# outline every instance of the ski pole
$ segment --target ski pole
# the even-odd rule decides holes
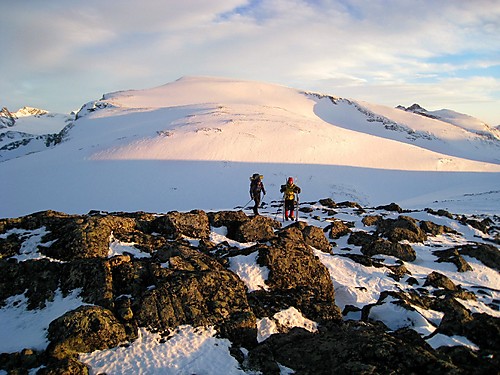
[[[238,206],[234,207],[234,209],[241,208],[245,209],[244,208],[253,200],[253,198],[251,199],[243,206]]]
[[[300,220],[299,219],[299,202],[300,198],[299,197],[299,193],[297,193],[297,199],[296,214],[296,221]]]

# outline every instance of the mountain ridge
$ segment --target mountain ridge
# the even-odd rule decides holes
[[[443,202],[466,202],[465,209],[493,209],[497,206],[496,193],[488,195],[496,204],[473,198],[494,190],[500,170],[500,142],[453,125],[389,107],[258,82],[206,77],[185,77],[176,81],[150,89],[120,91],[103,95],[101,99],[86,103],[69,123],[60,122],[60,141],[34,149],[17,142],[17,148],[3,150],[0,173],[9,182],[2,187],[2,194],[17,198],[1,207],[3,215],[16,216],[37,210],[52,209],[73,213],[83,213],[93,209],[158,211],[164,209],[184,209],[193,205],[205,209],[240,206],[248,175],[257,172],[266,175],[266,183],[271,187],[281,185],[288,175],[298,177],[307,195],[357,200],[365,204],[379,205],[392,201],[427,207]],[[188,206],[185,197],[195,199]],[[208,181],[207,187],[197,181]],[[48,115],[33,119],[42,120]]]

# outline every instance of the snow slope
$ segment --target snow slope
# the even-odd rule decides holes
[[[310,93],[271,84],[204,77],[187,77],[153,89],[123,91],[104,95],[103,99],[83,105],[64,142],[55,147],[0,163],[1,194],[0,216],[11,217],[46,209],[53,209],[71,213],[84,213],[92,209],[157,211],[232,208],[248,201],[248,176],[256,172],[264,174],[269,193],[267,199],[280,199],[279,186],[290,175],[296,177],[303,190],[303,199],[333,198],[355,200],[365,205],[385,204],[394,201],[408,208],[457,203],[461,210],[498,212],[500,207],[500,142],[444,122],[390,108]]]

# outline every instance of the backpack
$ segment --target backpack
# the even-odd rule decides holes
[[[254,173],[250,178],[251,182],[250,186],[250,190],[254,193],[260,193],[263,185],[261,179],[262,181],[263,176],[257,173]]]

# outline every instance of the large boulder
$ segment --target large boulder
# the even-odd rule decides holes
[[[393,242],[397,242],[405,240],[413,243],[420,242],[424,242],[427,238],[427,234],[419,227],[418,221],[408,216],[401,215],[396,219],[387,219],[378,221],[377,234],[388,239]]]
[[[124,326],[118,320],[111,311],[99,306],[82,306],[74,310],[68,312],[50,323],[48,330],[48,338],[50,342],[49,346],[47,350],[51,356],[60,359],[73,356],[79,353],[84,353],[112,348],[124,342],[128,339]]]
[[[337,239],[350,233],[351,231],[350,227],[347,224],[340,220],[335,220],[324,229],[329,231],[329,238],[333,239]]]
[[[216,227],[220,227],[224,226],[227,227],[229,232],[237,227],[250,218],[241,210],[238,211],[223,211],[211,212],[207,213],[211,226]]]
[[[280,374],[280,366],[285,366],[292,369],[298,374],[353,374],[426,373],[441,374],[460,373],[459,369],[451,363],[439,358],[436,352],[417,334],[407,330],[388,333],[383,326],[360,322],[349,321],[342,324],[330,324],[323,326],[319,333],[312,333],[300,328],[295,328],[287,334],[275,334],[255,348],[249,352],[249,363],[251,368],[262,371],[267,374]]]
[[[177,238],[183,236],[205,239],[210,236],[210,226],[208,216],[204,211],[198,210],[194,210],[187,213],[183,213],[175,211],[170,212],[165,215],[157,217],[151,224],[151,229],[170,238]]]
[[[453,264],[457,267],[457,271],[460,272],[472,271],[474,269],[470,265],[461,255],[457,249],[454,248],[450,249],[433,251],[433,255],[437,256],[438,258],[437,262],[441,263],[442,262],[448,262]]]
[[[386,240],[382,238],[378,238],[378,239],[363,245],[361,251],[364,255],[369,256],[377,255],[379,254],[393,256],[404,261],[414,261],[416,258],[416,253],[414,249],[408,244],[402,244],[398,242],[394,242]]]
[[[321,228],[315,226],[307,225],[302,231],[305,243],[323,252],[328,253],[332,253],[332,244],[329,242]]]
[[[194,249],[185,249],[179,248],[177,253],[173,253],[169,261],[169,267],[165,269],[152,269],[154,288],[149,288],[131,302],[137,324],[162,331],[174,328],[179,325],[188,324],[195,326],[213,325],[226,337],[230,338],[232,342],[253,345],[256,339],[256,319],[248,303],[245,285],[235,274],[224,269],[222,265],[210,257]]]
[[[41,252],[45,255],[52,258],[64,261],[68,261],[77,259],[96,258],[105,258],[108,256],[110,239],[112,232],[118,230],[132,230],[136,224],[134,219],[107,215],[105,216],[92,216],[70,217],[64,220],[47,225],[49,232],[44,238],[44,241],[51,242],[50,246],[43,246],[39,247]]]
[[[477,259],[487,266],[494,269],[500,273],[500,251],[497,246],[481,243],[474,243],[460,246],[455,249],[461,254],[472,257]]]
[[[228,232],[228,237],[241,243],[252,242],[269,241],[275,237],[274,230],[280,228],[282,224],[274,220],[263,216],[257,215],[241,223],[234,231]]]
[[[293,306],[309,319],[322,321],[337,320],[341,319],[340,309],[335,305],[335,295],[333,285],[328,271],[315,255],[312,250],[305,242],[301,231],[296,227],[291,226],[281,231],[278,238],[270,242],[272,246],[262,245],[258,248],[259,253],[257,260],[260,265],[269,269],[269,275],[266,283],[269,291],[260,291],[251,293],[249,297],[254,310],[259,317],[271,316],[279,311]]]

